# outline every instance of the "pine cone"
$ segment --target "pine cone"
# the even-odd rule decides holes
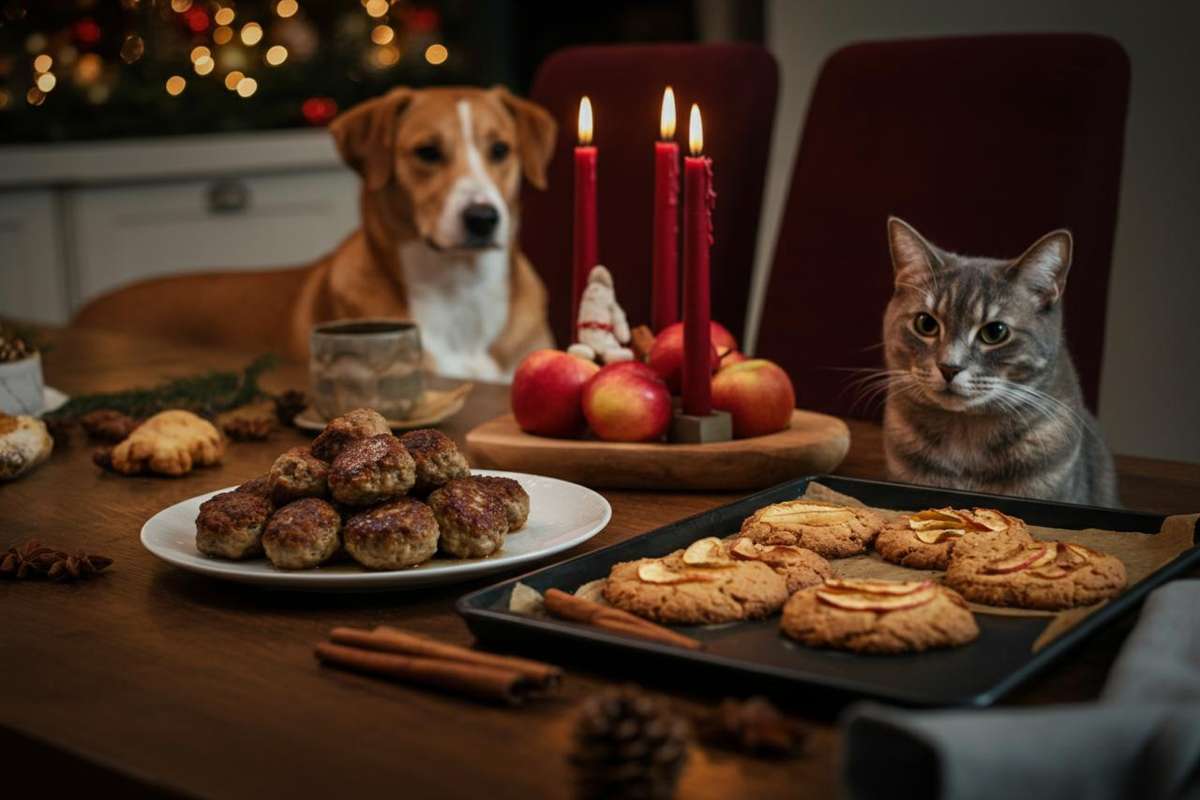
[[[632,686],[603,691],[584,702],[575,732],[575,747],[570,759],[575,770],[577,795],[581,800],[636,798],[640,800],[664,800],[673,796],[679,776],[687,759],[690,734],[686,721],[674,714],[663,704]]]
[[[296,416],[306,408],[307,404],[306,396],[303,392],[295,390],[287,390],[275,397],[275,411],[280,423],[286,426],[292,426]]]
[[[756,696],[743,701],[728,699],[722,702],[721,706],[706,717],[697,721],[697,729],[702,739],[709,743],[747,753],[759,755],[782,756],[794,753],[803,745],[806,733],[804,727],[786,717],[764,697]]]

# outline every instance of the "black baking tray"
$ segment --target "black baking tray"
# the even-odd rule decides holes
[[[714,626],[674,626],[677,630],[706,642],[706,650],[691,651],[636,639],[561,620],[536,618],[507,611],[512,587],[518,580],[542,592],[554,586],[568,592],[589,581],[607,576],[614,563],[664,555],[706,536],[722,537],[737,531],[743,519],[761,506],[801,496],[813,480],[872,506],[908,510],[936,507],[992,507],[1036,525],[1068,529],[1096,528],[1154,535],[1160,531],[1164,516],[1158,515],[821,475],[791,481],[611,546],[510,579],[462,597],[456,607],[478,639],[508,649],[536,650],[562,660],[586,658],[594,665],[608,664],[618,671],[635,670],[640,677],[690,683],[724,679],[723,694],[730,694],[728,676],[742,676],[736,686],[745,692],[794,697],[806,691],[834,703],[866,696],[912,706],[988,706],[1061,658],[1095,632],[1138,606],[1150,591],[1200,564],[1200,548],[1195,546],[1126,591],[1035,654],[1031,647],[1050,619],[976,614],[981,636],[966,646],[917,654],[885,656],[853,654],[805,647],[780,636],[778,615],[765,620]]]

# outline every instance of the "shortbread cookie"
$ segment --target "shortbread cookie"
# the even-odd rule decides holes
[[[866,653],[889,654],[921,651],[965,644],[978,636],[979,630],[974,618],[961,597],[955,592],[931,581],[844,580],[828,580],[822,585],[801,590],[792,596],[783,609],[781,628],[784,634],[806,645]]]
[[[1126,571],[1123,563],[1117,558],[1074,543],[1036,541],[1031,544],[1018,547],[1002,555],[954,554],[946,574],[946,583],[971,601],[983,604],[1049,610],[1057,610],[1092,604],[1116,596],[1126,586]]]
[[[982,555],[990,553],[1000,555],[1020,546],[1034,543],[1023,521],[991,509],[943,509],[929,509],[901,517],[885,525],[874,542],[874,548],[884,560],[907,567],[918,569],[945,570],[956,548]]]
[[[832,568],[827,560],[812,550],[792,545],[761,545],[746,537],[739,537],[725,543],[731,558],[746,561],[760,561],[771,568],[785,579],[789,594],[810,586],[819,585],[832,576]]]
[[[720,540],[713,538],[695,543],[686,550],[680,550],[662,558],[650,558],[620,563],[613,567],[603,589],[604,598],[614,606],[657,622],[688,624],[720,623],[765,617],[781,608],[788,596],[786,580],[763,562],[736,560],[730,557]]]
[[[760,509],[742,523],[740,534],[762,545],[792,545],[809,549],[826,558],[841,558],[862,554],[884,525],[884,519],[870,509],[850,507],[802,498],[770,505]]]

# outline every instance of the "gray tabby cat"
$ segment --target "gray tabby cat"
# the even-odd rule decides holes
[[[1084,406],[1077,375],[1064,341],[1061,301],[1071,260],[1072,236],[1066,229],[1048,233],[1013,261],[962,256],[936,248],[902,220],[889,218],[888,231],[896,285],[884,319],[887,397],[884,427],[884,447],[889,473],[900,481],[978,491],[1108,506],[1118,504],[1112,458],[1094,420]]]

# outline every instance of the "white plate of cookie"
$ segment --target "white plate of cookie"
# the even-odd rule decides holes
[[[404,589],[463,581],[542,559],[587,541],[607,526],[612,510],[603,496],[582,486],[546,476],[488,470],[472,470],[451,439],[433,429],[412,431],[396,438],[378,413],[361,408],[331,422],[309,447],[295,447],[279,455],[268,473],[237,486],[193,497],[159,511],[142,526],[141,541],[155,556],[183,569],[222,579],[277,588],[342,591]]]

